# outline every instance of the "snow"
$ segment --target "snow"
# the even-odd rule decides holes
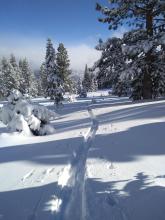
[[[107,220],[156,220],[154,219],[164,220],[165,182],[165,175],[164,171],[165,155],[164,135],[165,125],[165,116],[164,112],[165,104],[165,100],[132,102],[126,97],[120,98],[108,95],[108,91],[96,91],[98,92],[88,94],[87,98],[77,98],[70,103],[65,101],[63,106],[59,111],[59,118],[55,120],[51,121],[51,126],[56,129],[56,133],[45,136],[25,136],[16,132],[8,133],[5,125],[0,122],[0,195],[0,219],[11,220],[43,220],[52,219],[67,220],[71,219],[78,220],[98,220],[102,219]],[[47,99],[41,98],[37,98],[32,101],[48,108],[53,111],[53,103]],[[34,126],[37,127],[37,122],[33,120]]]

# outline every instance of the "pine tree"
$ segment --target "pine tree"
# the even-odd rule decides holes
[[[47,94],[46,93],[48,84],[47,79],[47,73],[45,67],[45,63],[42,63],[41,67],[40,68],[40,76],[41,90],[41,94],[45,96],[46,98],[47,96]]]
[[[6,96],[8,95],[10,91],[17,88],[18,86],[16,76],[14,69],[10,63],[6,58],[3,58],[1,61],[1,68],[3,83],[3,95]]]
[[[90,91],[93,92],[97,90],[98,89],[97,80],[95,75],[91,70],[90,72]]]
[[[153,76],[158,65],[158,57],[156,47],[160,45],[159,39],[163,36],[159,33],[165,31],[165,13],[164,15],[165,7],[165,2],[160,0],[146,0],[142,1],[138,0],[132,1],[122,0],[124,1],[116,0],[109,0],[110,6],[109,8],[97,4],[96,9],[102,13],[105,17],[98,20],[101,22],[109,24],[109,29],[114,30],[118,29],[121,25],[126,24],[132,28],[131,31],[124,35],[123,42],[126,46],[125,50],[127,55],[132,61],[131,66],[136,66],[140,64],[141,74],[139,75],[136,71],[133,73],[134,83],[133,81],[134,90],[136,90],[136,97],[145,99],[152,98],[154,89],[153,88]],[[165,73],[160,72],[160,76]],[[142,85],[139,87],[140,83]]]
[[[80,78],[77,83],[77,94],[80,95],[82,91],[82,83]]]
[[[48,39],[47,42],[46,50],[45,65],[45,70],[47,77],[47,88],[46,90],[48,97],[49,95],[52,100],[55,100],[55,103],[58,105],[63,99],[63,80],[59,74],[57,69],[56,60],[55,50],[52,43],[50,39]]]
[[[4,80],[4,74],[2,70],[2,66],[0,63],[0,99],[4,98],[5,94],[4,93],[5,89]]]
[[[57,58],[56,56],[57,69],[58,73],[64,84],[64,88],[66,92],[71,91],[72,86],[71,85],[71,80],[69,76],[70,76],[71,72],[69,68],[70,64],[70,61],[68,57],[68,53],[66,49],[63,44],[64,43],[60,43],[57,49]]]
[[[86,64],[85,68],[83,82],[82,80],[83,89],[87,92],[91,91],[91,80],[92,82],[91,78],[91,74],[89,70],[87,65]]]
[[[101,57],[94,65],[92,69],[93,70],[94,70],[98,69],[97,74],[97,79],[99,88],[106,88],[113,87],[113,93],[117,95],[121,95],[122,87],[119,93],[119,85],[124,85],[120,78],[124,67],[126,64],[126,60],[124,55],[122,51],[122,39],[114,37],[115,38],[111,38],[107,39],[104,43],[102,40],[99,40],[99,43],[96,47],[97,50],[102,51],[102,53]]]
[[[98,83],[96,77],[97,76],[94,76],[93,83],[94,87],[94,91],[97,91],[98,89]]]
[[[19,68],[20,68],[23,79],[22,83],[21,81],[23,88],[22,86],[21,92],[24,94],[28,94],[34,96],[36,96],[38,91],[37,90],[37,86],[36,79],[34,75],[34,74],[30,68],[29,64],[26,58],[24,59],[19,61]]]
[[[12,66],[15,73],[16,88],[21,91],[22,91],[23,81],[23,77],[20,69],[16,61],[16,59],[14,55],[12,53],[10,56],[10,63]]]

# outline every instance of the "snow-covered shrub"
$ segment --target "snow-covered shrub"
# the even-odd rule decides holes
[[[1,108],[0,111],[0,120],[12,131],[16,131],[21,132],[26,135],[31,135],[29,134],[38,135],[45,135],[54,133],[54,129],[50,124],[50,120],[56,119],[57,115],[55,112],[49,110],[45,107],[40,105],[35,105],[29,101],[24,99],[21,93],[17,90],[13,90],[9,96],[8,99],[8,103]]]
[[[13,116],[13,114],[14,106],[11,104],[6,104],[8,105],[4,105],[1,109],[0,114],[0,120],[6,125],[10,122]]]

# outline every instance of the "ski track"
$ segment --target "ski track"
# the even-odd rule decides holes
[[[57,206],[51,209],[55,212],[56,219],[61,220],[67,220],[71,219],[78,220],[85,220],[88,214],[86,207],[86,201],[85,184],[86,162],[89,149],[92,147],[92,143],[95,137],[98,127],[98,122],[92,111],[92,106],[88,106],[88,108],[87,108],[92,124],[90,129],[84,136],[84,140],[83,142],[73,154],[70,162],[64,169],[60,175],[58,181],[58,185],[60,186],[54,201],[52,202]],[[54,204],[50,204],[51,207]]]
[[[26,182],[31,180],[33,184],[34,183],[37,182],[41,182],[41,183],[45,181],[46,177],[47,177],[53,173],[55,169],[54,167],[46,169],[45,169],[42,171],[41,172],[38,176],[37,178],[37,170],[35,169],[33,169],[22,177],[21,180],[21,182],[25,184]]]
[[[27,216],[27,220],[35,220],[37,217],[37,213],[39,209],[45,193],[46,192],[42,192],[41,195],[34,206],[31,213]],[[54,167],[50,168],[49,168],[42,171],[40,175],[35,181],[33,180],[35,182],[44,182],[44,181],[46,178],[47,177],[53,173],[55,169]],[[27,180],[32,177],[35,171],[36,170],[31,170],[30,172],[25,175],[22,179],[23,182]]]
[[[21,180],[23,181],[21,182],[24,182],[28,179],[32,177],[35,171],[33,168],[32,170],[23,176]]]
[[[58,182],[59,190],[52,200],[47,203],[47,205],[49,204],[48,210],[55,212],[55,219],[60,220],[68,220],[72,219],[77,220],[85,220],[92,219],[86,205],[86,180],[85,182],[86,176],[86,162],[89,150],[92,146],[93,141],[98,128],[99,123],[92,111],[92,106],[88,106],[87,110],[91,120],[92,124],[88,132],[84,136],[84,142],[78,147],[77,151],[73,153],[70,163],[65,167],[59,176]],[[113,220],[128,220],[128,216],[120,205],[118,201],[114,196],[110,194],[106,199],[106,203],[112,208],[112,216],[111,216]]]
[[[41,172],[40,176],[37,178],[36,182],[41,182],[41,183],[45,181],[46,177],[50,175],[54,170],[54,168],[49,168]]]

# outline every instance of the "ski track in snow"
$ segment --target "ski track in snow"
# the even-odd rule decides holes
[[[22,182],[24,182],[31,177],[32,177],[33,173],[34,175],[35,170],[33,168],[31,171],[24,175],[22,179],[21,178]]]
[[[60,187],[59,191],[52,201],[52,203],[49,202],[50,211],[55,212],[56,218],[56,219],[61,220],[67,220],[71,219],[78,220],[85,220],[88,214],[86,207],[86,201],[85,184],[86,162],[89,149],[92,147],[92,143],[95,137],[98,127],[98,122],[92,111],[92,106],[88,106],[87,110],[91,119],[92,123],[90,130],[84,135],[84,140],[83,142],[73,154],[73,155],[70,162],[64,169],[60,175],[58,180],[58,184]],[[54,208],[53,206],[54,203]]]
[[[36,182],[44,182],[47,176],[49,176],[54,170],[54,168],[49,168],[41,172],[40,176],[37,178]]]
[[[86,174],[86,162],[89,150],[92,146],[93,141],[98,128],[98,121],[92,111],[92,106],[88,106],[88,113],[91,119],[92,123],[91,127],[85,135],[84,133],[84,142],[78,147],[77,151],[73,153],[70,163],[65,167],[59,176],[58,183],[59,187],[59,191],[52,198],[47,204],[46,209],[50,211],[54,212],[57,220],[68,220],[72,219],[77,220],[86,220],[91,219],[90,214],[86,206],[86,188],[85,184]],[[104,200],[112,209],[112,216],[111,216],[113,220],[128,220],[128,216],[120,205],[117,199],[110,193],[108,197]],[[113,166],[111,162],[111,168]]]
[[[24,183],[25,183],[30,180],[32,180],[32,183],[37,182],[41,182],[41,183],[45,181],[46,177],[47,177],[53,173],[55,169],[54,167],[52,168],[44,169],[38,176],[37,178],[37,170],[33,169],[22,177],[21,181]]]
[[[31,213],[27,216],[27,220],[35,220],[37,217],[37,211],[38,211],[40,206],[45,193],[46,192],[42,192],[41,196],[39,198],[33,208]],[[32,179],[33,183],[38,182],[42,182],[40,183],[44,182],[44,181],[46,178],[47,177],[53,173],[55,169],[54,167],[50,168],[49,168],[42,171],[39,176],[36,180]],[[31,177],[33,177],[34,173],[35,172],[37,171],[33,169],[34,170],[32,170],[26,174],[24,176],[21,180],[23,181],[21,182],[24,182],[28,180],[30,180]]]

